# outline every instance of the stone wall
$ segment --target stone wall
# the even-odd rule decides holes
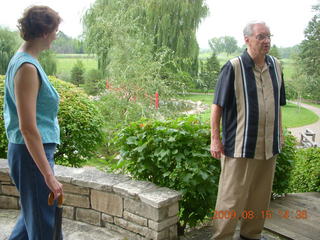
[[[169,189],[159,187],[149,182],[132,180],[127,176],[115,174],[108,174],[91,167],[79,168],[74,168],[59,166],[55,166],[55,173],[59,181],[63,182],[64,188],[65,198],[63,210],[63,216],[66,218],[90,224],[107,228],[118,232],[126,236],[131,240],[139,239],[152,239],[156,240],[169,239],[178,239],[177,233],[178,211],[179,207],[178,202],[181,197],[180,193]],[[0,208],[5,209],[19,209],[19,195],[9,175],[7,160],[0,159]]]

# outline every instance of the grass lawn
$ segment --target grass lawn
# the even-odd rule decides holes
[[[94,68],[95,69],[97,69],[97,60],[94,58],[84,58],[78,57],[80,58],[70,57],[65,57],[61,58],[57,58],[57,71],[58,73],[65,72],[71,72],[71,70],[76,62],[79,60],[81,60],[83,64],[86,71],[87,71]]]
[[[317,115],[313,112],[309,110],[304,108],[300,108],[296,105],[291,103],[287,103],[287,105],[283,107],[282,106],[283,122],[283,126],[287,128],[291,128],[298,127],[314,123],[315,122],[319,119]],[[188,99],[194,101],[201,101],[206,104],[210,106],[211,106],[213,99],[213,94],[199,94],[195,95],[187,95],[180,97],[183,99]],[[199,114],[200,119],[204,121],[209,121],[210,119],[210,113],[211,109],[210,108],[201,114]]]
[[[283,119],[283,126],[289,128],[299,127],[302,126],[311,124],[315,122],[319,119],[317,115],[313,112],[309,110],[304,108],[300,108],[296,105],[288,102],[286,106],[282,107]]]

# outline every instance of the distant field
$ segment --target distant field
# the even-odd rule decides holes
[[[85,54],[58,54],[56,55],[57,63],[57,75],[64,80],[68,80],[70,78],[71,72],[71,71],[77,60],[81,60],[84,66],[86,72],[92,69],[97,69],[98,65],[96,57],[91,55]]]

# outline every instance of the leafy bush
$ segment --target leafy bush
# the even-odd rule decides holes
[[[60,96],[60,102],[58,119],[59,119],[61,138],[61,143],[58,147],[55,157],[58,164],[73,166],[81,166],[87,159],[95,154],[95,150],[100,146],[101,146],[104,140],[104,134],[102,130],[103,124],[103,120],[101,114],[95,106],[93,101],[89,99],[87,95],[80,89],[69,83],[59,80],[54,77],[49,77]],[[7,143],[4,127],[2,108],[0,108],[0,157],[6,157]],[[0,105],[3,106],[4,82],[4,76],[0,76]]]
[[[6,158],[7,156],[7,147],[8,143],[5,130],[3,115],[3,107],[4,89],[4,85],[5,79],[3,75],[0,75],[0,114],[0,158]]]
[[[220,161],[211,157],[209,149],[210,143],[210,132],[208,124],[203,124],[193,117],[185,117],[167,121],[151,120],[146,119],[133,123],[121,130],[115,140],[120,149],[121,158],[120,163],[132,176],[138,179],[150,181],[158,185],[168,187],[182,192],[183,198],[180,203],[180,218],[183,231],[185,225],[195,226],[199,220],[203,220],[208,214],[215,204],[219,178],[220,166]]]
[[[58,119],[59,119],[61,139],[61,145],[58,146],[58,150],[55,156],[58,163],[63,165],[80,166],[90,157],[94,156],[96,149],[104,143],[104,134],[102,130],[104,123],[101,113],[95,105],[81,89],[76,87],[72,84],[57,79],[53,77],[49,77],[60,96],[60,102]]]
[[[100,71],[96,69],[91,69],[86,75],[85,81],[84,88],[87,94],[92,95],[96,95],[103,90],[104,90],[105,86],[105,83],[103,79],[101,71]]]
[[[289,188],[290,192],[320,192],[320,148],[309,148],[307,149],[298,149],[296,158],[294,166],[290,180],[290,186]]]
[[[295,137],[290,134],[287,130],[284,130],[285,142],[281,152],[277,158],[276,162],[276,168],[273,185],[273,192],[277,194],[280,194],[288,192],[289,180],[293,167],[294,159],[295,161],[296,147],[296,141]]]

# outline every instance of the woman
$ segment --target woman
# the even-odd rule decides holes
[[[49,207],[47,201],[50,191],[54,193],[55,198],[62,194],[62,185],[55,177],[53,171],[54,161],[53,156],[56,148],[56,144],[60,144],[59,128],[57,117],[59,98],[58,94],[49,81],[37,58],[42,51],[50,48],[52,41],[56,39],[56,35],[61,19],[57,12],[46,6],[34,6],[25,10],[22,18],[17,21],[21,37],[25,40],[17,52],[12,58],[7,69],[5,87],[4,116],[6,131],[9,143],[8,148],[8,159],[11,175],[20,194],[21,210],[20,215],[12,232],[9,240],[45,240],[52,239],[55,207]]]

